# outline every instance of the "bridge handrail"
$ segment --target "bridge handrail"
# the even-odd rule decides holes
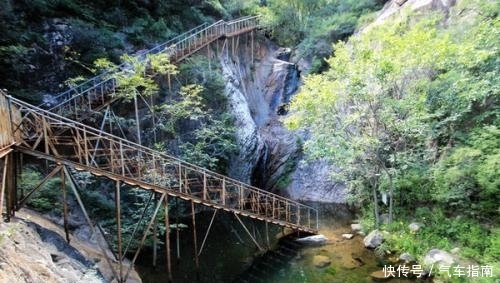
[[[173,52],[178,52],[179,46],[183,46],[187,41],[195,38],[200,35],[207,37],[209,34],[218,37],[229,33],[228,30],[232,32],[238,28],[245,27],[249,27],[251,22],[254,27],[258,25],[257,20],[260,16],[248,16],[227,22],[221,20],[212,24],[205,23],[175,37],[150,49],[138,53],[134,56],[142,60],[147,54],[157,54],[163,52],[169,52],[171,56]],[[62,107],[70,101],[95,89],[103,84],[113,80],[113,79],[108,76],[113,73],[110,71],[106,71],[89,79],[55,96],[53,100],[60,101],[59,104],[50,108],[51,111]],[[118,65],[117,70],[122,70],[126,67],[126,63]],[[48,102],[44,102],[38,106],[42,107],[48,104]],[[174,48],[170,48],[172,45]]]
[[[155,162],[164,161],[159,164],[175,164],[184,169],[191,169],[208,177],[222,180],[226,184],[235,186],[249,193],[253,193],[260,197],[283,203],[287,206],[291,205],[296,208],[299,214],[298,223],[288,222],[294,225],[305,227],[311,230],[317,230],[318,223],[317,222],[318,211],[311,207],[298,202],[270,192],[266,191],[196,165],[187,162],[175,157],[162,153],[141,145],[83,124],[29,104],[10,96],[7,96],[8,102],[24,112],[22,117],[27,117],[32,114],[39,120],[50,120],[53,125],[63,125],[87,136],[93,137],[97,140],[104,140],[110,143],[110,148],[114,145],[118,144],[120,149],[122,149],[126,152],[134,152],[138,154],[133,156],[137,166],[131,168],[142,168],[142,165],[147,165],[147,162],[141,163],[139,157]],[[315,219],[309,219],[308,225],[300,222],[300,216],[302,209],[306,210],[309,216],[315,217]],[[95,162],[89,161],[88,156],[86,156],[84,165],[90,167],[100,169]],[[140,181],[149,183],[170,190],[165,185],[153,183],[151,181],[142,179],[139,175]],[[129,164],[123,164],[133,159],[125,159],[121,156],[121,164],[116,168],[123,168]],[[19,131],[28,130],[18,125],[12,126]],[[276,218],[273,213],[271,218],[277,221],[283,221],[280,217]],[[118,174],[131,178],[123,171]],[[152,170],[159,170],[154,162]],[[19,132],[13,132],[12,136],[19,136]],[[315,223],[317,227],[311,227],[311,222]],[[111,165],[114,163],[110,162],[105,165]],[[247,210],[239,208],[244,212]],[[48,135],[45,139],[49,139]],[[137,178],[137,176],[132,177]]]
[[[75,86],[69,88],[69,89],[58,94],[53,98],[56,100],[61,100],[65,101],[65,96],[70,95],[69,98],[73,97],[69,94],[73,92],[78,93],[86,92],[90,88],[94,86],[92,83],[97,82],[102,82],[105,77],[111,72],[106,70],[105,72],[90,78],[83,82]],[[150,53],[158,48],[158,46],[162,46],[167,45],[180,40],[185,37],[189,36],[190,34],[195,33],[205,28],[210,24],[204,23],[198,26],[172,38],[165,42],[152,48],[138,52],[135,56],[140,58]],[[126,64],[122,63],[118,65],[118,69],[124,68]],[[45,102],[39,105],[39,107],[43,107],[45,105],[49,102]],[[86,86],[92,84],[90,87]]]

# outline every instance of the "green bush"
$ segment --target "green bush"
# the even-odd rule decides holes
[[[61,186],[61,179],[58,177],[54,177],[48,180],[38,191],[31,195],[27,202],[27,205],[37,211],[44,213],[59,213],[62,211]],[[26,193],[32,190],[41,183],[43,179],[41,173],[28,167],[21,172],[20,178],[18,186]]]

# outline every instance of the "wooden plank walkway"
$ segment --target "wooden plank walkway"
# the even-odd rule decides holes
[[[203,205],[272,223],[298,231],[316,233],[318,229],[318,210],[287,198],[268,192],[170,156],[69,119],[26,103],[14,98],[2,96],[9,117],[19,117],[19,119],[8,119],[9,123],[2,128],[10,129],[16,143],[12,146],[16,151],[67,165],[77,170],[84,170],[148,190],[152,190],[195,202]]]
[[[113,95],[117,86],[115,81],[109,78],[109,72],[95,77],[57,96],[57,100],[62,102],[48,110],[31,105],[7,95],[0,90],[0,163],[3,173],[1,181],[0,204],[0,214],[5,214],[6,222],[43,183],[18,200],[17,179],[19,163],[18,152],[51,162],[57,166],[44,180],[60,173],[71,179],[67,167],[111,179],[117,182],[116,201],[117,230],[121,231],[120,212],[119,184],[123,182],[130,185],[155,192],[160,196],[155,211],[142,237],[141,246],[148,234],[161,204],[164,203],[166,214],[168,205],[167,196],[177,197],[191,202],[193,222],[195,228],[194,203],[234,213],[257,246],[259,245],[238,217],[239,215],[289,228],[294,231],[316,234],[318,230],[318,210],[275,194],[268,192],[132,142],[80,123],[91,113],[99,111],[117,99]],[[252,31],[258,27],[258,17],[246,17],[227,22],[220,21],[210,25],[202,25],[150,50],[139,54],[139,58],[144,58],[148,54],[167,53],[173,63],[178,62],[216,40],[222,38],[234,37]],[[126,282],[130,269],[124,274],[123,265],[124,255],[121,232],[117,232],[119,269],[114,268],[111,258],[105,257],[119,282]],[[96,229],[87,215],[73,184],[73,191],[80,204],[92,232]],[[166,253],[169,276],[171,280],[171,264],[169,247],[167,244]],[[196,229],[194,232],[196,265],[198,270],[198,256],[203,249],[203,244],[199,251],[196,246]],[[67,223],[67,206],[63,200],[65,226]],[[134,263],[141,248],[139,246],[131,262]],[[169,233],[167,228],[166,243],[169,243]],[[101,247],[105,256],[107,248]],[[166,224],[168,228],[168,217],[166,217]]]

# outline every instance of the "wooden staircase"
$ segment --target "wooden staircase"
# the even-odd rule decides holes
[[[211,24],[204,24],[190,30],[164,43],[158,45],[153,48],[135,55],[141,60],[144,60],[148,54],[152,54],[167,53],[172,63],[177,63],[218,39],[225,37],[234,37],[251,31],[255,29],[259,26],[259,16],[249,16],[230,21],[221,21]],[[39,106],[59,115],[67,117],[77,121],[81,121],[89,117],[90,113],[98,112],[117,99],[114,94],[118,86],[116,81],[111,77],[109,72],[105,72],[90,79],[57,95],[54,100],[60,103],[54,106],[45,103]],[[124,63],[118,66],[119,72],[125,72],[127,67]]]
[[[316,233],[318,229],[318,210],[284,197],[268,192],[170,156],[69,119],[52,112],[33,106],[12,97],[6,97],[3,93],[0,97],[2,110],[9,119],[2,120],[3,136],[7,136],[6,131],[10,131],[8,147],[22,153],[68,166],[76,170],[85,171],[145,189],[167,194],[207,206],[279,225],[297,231]]]

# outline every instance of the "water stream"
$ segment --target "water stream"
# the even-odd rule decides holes
[[[265,253],[260,252],[251,239],[233,215],[221,213],[217,215],[216,220],[207,237],[207,241],[199,258],[200,268],[196,270],[193,253],[193,236],[190,230],[181,231],[180,244],[181,257],[177,260],[175,248],[175,232],[171,239],[173,263],[173,283],[190,283],[194,282],[209,283],[257,283],[294,283],[375,282],[369,275],[375,271],[382,271],[383,262],[375,256],[374,252],[363,247],[363,236],[357,235],[350,240],[342,238],[342,234],[351,232],[350,225],[354,218],[354,214],[343,205],[313,203],[320,211],[320,233],[324,235],[329,239],[327,244],[319,246],[305,246],[290,238],[278,239],[281,229],[273,225],[269,225],[270,244],[273,248]],[[144,252],[140,262],[138,268],[144,283],[166,282],[167,274],[165,270],[165,262],[160,251],[156,269],[151,266],[151,252]],[[266,247],[265,223],[248,219],[242,219],[245,225],[262,245]],[[213,212],[207,212],[197,214],[197,229],[198,249],[204,237]],[[316,255],[326,256],[332,261],[327,267],[319,268],[314,265],[313,260]],[[400,278],[394,278],[386,282],[396,283],[413,281]]]

